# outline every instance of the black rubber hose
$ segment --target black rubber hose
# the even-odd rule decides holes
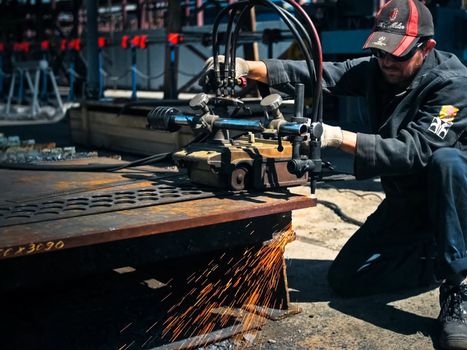
[[[232,72],[232,66],[236,67],[235,66],[235,56],[231,57],[231,51],[232,31],[233,25],[238,12],[238,8],[234,8],[230,14],[226,32],[224,58],[225,58],[224,63],[224,68],[223,77],[227,90],[229,87],[229,78],[232,78],[231,74]]]
[[[219,28],[220,22],[225,15],[231,10],[233,11],[244,6],[248,4],[248,1],[241,1],[243,2],[234,3],[228,6],[222,10],[220,12],[216,17],[213,24],[212,38],[213,58],[213,63],[215,74],[216,82],[216,86],[218,81],[220,81],[220,69],[218,60],[219,50],[218,30]],[[217,91],[217,94],[220,95],[219,91]]]
[[[314,48],[315,54],[313,55],[315,58],[314,64],[317,77],[315,84],[315,88],[313,91],[313,99],[316,103],[312,106],[313,120],[314,122],[318,121],[322,121],[322,86],[321,86],[323,71],[323,67],[322,50],[320,42],[318,33],[312,21],[308,15],[298,3],[294,0],[282,0],[294,7],[296,11],[305,22],[308,26],[309,31],[313,34],[314,41],[315,43]],[[312,73],[310,70],[310,74]]]
[[[111,172],[128,168],[149,164],[166,160],[171,153],[163,153],[154,155],[121,165],[96,164],[76,165],[43,164],[33,163],[18,163],[0,162],[0,168],[4,169],[19,170],[51,171],[70,171],[93,172]]]
[[[244,7],[241,12],[238,18],[235,29],[234,34],[232,38],[231,48],[232,62],[234,62],[232,71],[233,70],[231,75],[235,78],[236,74],[236,66],[235,68],[236,54],[237,40],[240,29],[243,21],[245,17],[245,14],[249,12],[253,6],[250,3]]]
[[[358,226],[362,226],[363,222],[360,221],[347,215],[343,212],[339,206],[334,203],[327,201],[322,200],[318,200],[317,203],[322,205],[330,209],[336,214],[345,222]]]
[[[293,34],[299,45],[302,52],[305,57],[305,61],[307,65],[308,71],[309,69],[310,79],[313,75],[313,61],[308,48],[306,46],[300,34],[297,29],[292,23],[288,16],[286,11],[280,8],[269,0],[260,0],[257,2],[263,2],[267,6],[272,8],[276,10],[281,18],[282,18]],[[319,103],[319,100],[316,101]]]

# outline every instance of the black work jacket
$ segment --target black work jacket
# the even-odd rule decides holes
[[[355,174],[358,180],[381,175],[382,184],[387,195],[400,196],[404,197],[412,193],[426,190],[424,170],[433,152],[442,147],[456,147],[467,151],[467,133],[465,133],[467,122],[467,69],[454,54],[433,50],[428,56],[410,85],[405,91],[397,96],[398,102],[384,121],[380,121],[381,108],[378,104],[381,96],[377,96],[381,82],[381,74],[376,57],[367,57],[338,62],[325,62],[323,69],[323,90],[334,95],[361,96],[366,97],[372,134],[358,133],[354,167]],[[293,94],[294,83],[301,82],[305,84],[307,94],[311,95],[311,80],[305,61],[277,60],[265,60],[268,70],[269,86],[287,94]]]

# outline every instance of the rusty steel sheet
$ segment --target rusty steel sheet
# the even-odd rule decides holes
[[[180,176],[173,175],[154,179],[148,185],[147,181],[121,184],[100,189],[83,191],[76,193],[58,195],[53,193],[51,197],[43,196],[38,198],[24,199],[20,202],[12,203],[5,202],[0,205],[0,227],[27,224],[102,213],[107,213],[129,209],[135,209],[149,206],[197,199],[222,195],[224,192],[218,190],[214,192],[210,189],[192,185],[188,179]]]
[[[217,192],[195,187],[170,174],[159,174],[150,172],[132,173],[33,172],[28,171],[0,170],[0,189],[2,196],[0,207],[27,206],[33,203],[39,207],[30,206],[30,214],[45,210],[45,217],[40,220],[30,219],[35,216],[19,218],[0,228],[0,259],[4,259],[108,242],[224,223],[251,218],[286,212],[316,205],[316,199],[292,194],[287,191],[256,193],[237,193],[222,191]],[[56,202],[59,214],[47,213],[47,202]],[[92,207],[92,205],[106,202],[99,199],[110,199],[111,207]],[[158,190],[157,200],[151,201],[149,197],[153,194],[155,200],[156,186]],[[76,212],[63,210],[68,207],[74,209],[81,207]],[[162,197],[164,189],[168,191],[166,199]]]

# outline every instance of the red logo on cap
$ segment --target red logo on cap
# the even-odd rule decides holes
[[[398,8],[394,8],[390,13],[389,16],[389,20],[394,22],[397,17],[399,12]]]

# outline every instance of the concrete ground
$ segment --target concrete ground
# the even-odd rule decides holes
[[[438,349],[437,340],[438,290],[420,290],[409,293],[391,294],[357,298],[341,298],[327,286],[326,275],[329,266],[342,246],[359,226],[344,222],[331,210],[322,205],[293,212],[293,224],[298,238],[286,247],[287,273],[292,302],[303,310],[300,314],[278,321],[270,321],[258,332],[250,332],[243,340],[250,340],[250,349],[278,350],[325,349],[421,349]],[[345,214],[362,222],[372,213],[384,197],[379,182],[370,180],[362,182],[354,181],[335,182],[320,184],[317,193],[319,200],[331,202],[339,206]],[[306,193],[307,189],[302,187],[293,189],[299,193]]]

